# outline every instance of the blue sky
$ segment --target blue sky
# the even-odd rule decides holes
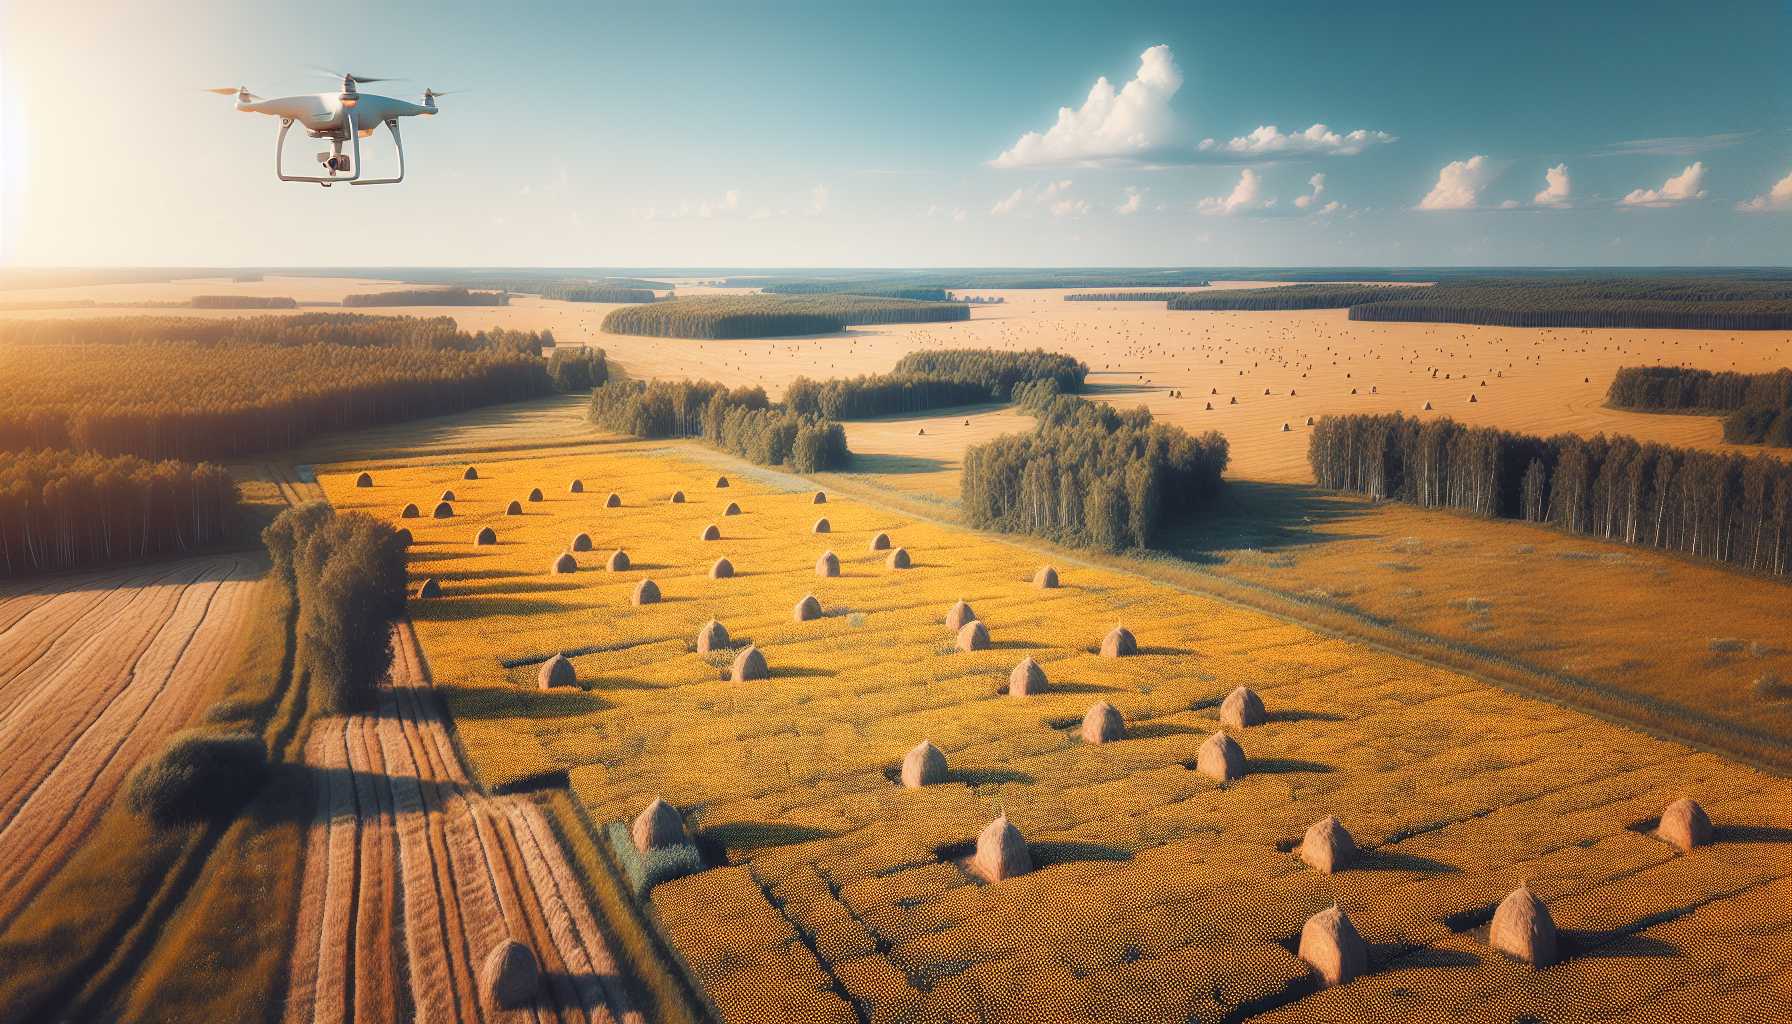
[[[1141,264],[1790,264],[1792,253],[1792,4],[1237,4],[755,4],[84,2],[7,1],[0,16],[0,259],[17,264],[354,264],[855,266]],[[438,119],[405,124],[410,179],[396,188],[327,189],[276,182],[271,165],[276,124],[198,89],[243,83],[264,96],[332,88],[305,64],[408,77],[392,94],[456,88]],[[288,160],[308,162],[313,143],[295,140]],[[1084,103],[1104,76],[1115,98]]]

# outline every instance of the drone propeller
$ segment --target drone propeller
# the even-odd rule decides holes
[[[348,73],[313,65],[309,66],[310,70],[333,77],[360,84],[403,80],[397,78],[365,76]]]
[[[251,101],[259,101],[261,97],[249,92],[245,86],[225,87],[207,88],[202,91],[220,95],[236,95],[240,97],[247,97]]]
[[[446,91],[440,90],[434,90],[426,87],[423,94],[427,98],[431,98],[457,94],[464,94],[470,90],[450,90]]]

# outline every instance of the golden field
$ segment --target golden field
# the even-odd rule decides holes
[[[1721,759],[1130,572],[1080,563],[839,495],[817,507],[802,480],[742,467],[689,445],[606,441],[534,451],[405,454],[326,467],[318,478],[333,503],[395,520],[407,501],[428,512],[444,488],[456,491],[454,519],[412,519],[414,576],[438,579],[444,596],[412,603],[415,627],[475,774],[488,787],[561,769],[590,826],[628,819],[657,794],[676,804],[723,863],[654,890],[660,927],[727,1018],[823,1020],[1241,1018],[1262,1012],[1375,1019],[1594,1012],[1741,1017],[1792,998],[1792,784]],[[1526,881],[1552,908],[1576,956],[1541,972],[1515,965],[1477,939],[1475,913]],[[1340,989],[1300,998],[1304,969],[1285,944],[1306,917],[1336,901],[1372,945],[1372,975]],[[1238,684],[1262,693],[1272,720],[1238,734],[1252,770],[1224,787],[1184,767],[1217,724],[1217,701]],[[985,885],[956,865],[957,848],[1003,810],[1027,837],[1037,871]],[[1368,851],[1361,864],[1331,877],[1310,872],[1288,850],[1311,822],[1334,813]],[[1718,826],[1718,843],[1683,857],[1636,827],[1680,795],[1701,800]],[[767,654],[771,679],[735,685],[718,677],[728,658],[695,654],[696,630],[712,616]],[[923,738],[945,750],[953,780],[913,792],[886,774]],[[941,620],[960,597],[989,625],[992,650],[956,652]],[[1095,747],[1076,739],[1081,714],[1104,698],[1125,714],[1127,738]],[[1030,654],[1046,669],[1052,689],[1032,699],[997,694],[1010,666]],[[574,651],[579,689],[536,690],[535,663],[558,651]],[[1116,622],[1137,634],[1141,655],[1116,661],[1091,652]],[[574,575],[549,575],[547,566],[581,530],[595,541]],[[867,546],[879,530],[910,551],[915,567],[895,571]],[[1049,559],[1064,573],[1061,590],[1034,590],[1031,573]],[[637,608],[628,598],[641,578],[655,579],[666,600]],[[797,624],[790,608],[808,592],[821,599],[824,618]],[[842,576],[820,580],[812,566],[824,548],[840,555]],[[503,506],[539,486],[545,499],[507,517]],[[635,563],[626,573],[601,568],[617,547]],[[737,577],[712,581],[709,565],[726,555]],[[497,546],[472,544],[482,526],[498,532]],[[697,540],[711,522],[722,539]]]

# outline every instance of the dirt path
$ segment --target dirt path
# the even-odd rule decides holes
[[[0,761],[0,930],[10,923],[58,871],[119,793],[130,771],[156,743],[194,718],[206,687],[235,646],[262,565],[250,556],[216,556],[105,574],[89,574],[0,590],[0,749],[7,753]]]
[[[409,623],[395,630],[395,664],[376,712],[320,720],[312,731],[305,759],[316,771],[319,814],[310,829],[287,1009],[289,1022],[404,1018],[433,1021],[643,1021],[621,979],[618,967],[572,869],[540,809],[523,797],[487,797],[471,784],[454,747]],[[487,953],[506,937],[518,938],[535,951],[545,973],[541,993],[530,1007],[496,1012],[481,1002],[477,975]]]

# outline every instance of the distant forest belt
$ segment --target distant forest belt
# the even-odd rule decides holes
[[[1781,279],[1707,277],[1689,278],[1624,278],[1547,280],[1510,278],[1453,281],[1351,305],[1348,319],[1362,321],[1438,322],[1527,327],[1633,328],[1729,330],[1792,330],[1792,277]]]
[[[820,294],[797,296],[762,295],[685,298],[615,309],[606,316],[601,327],[606,333],[708,340],[753,338],[835,333],[853,325],[969,320],[968,304],[845,294]]]

